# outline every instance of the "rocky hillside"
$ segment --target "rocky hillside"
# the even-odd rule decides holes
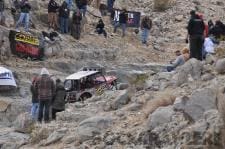
[[[192,59],[173,73],[161,72],[162,68],[174,57],[173,52],[187,46],[185,42],[186,34],[186,27],[190,10],[195,9],[203,13],[205,20],[214,19],[220,19],[225,22],[224,8],[225,4],[223,0],[212,1],[208,0],[175,0],[165,11],[155,11],[153,0],[122,0],[115,3],[116,7],[121,8],[125,7],[129,10],[135,10],[151,16],[153,22],[153,26],[148,47],[142,45],[139,39],[141,35],[136,35],[133,29],[128,30],[127,37],[121,38],[120,31],[116,34],[112,33],[113,28],[109,23],[108,15],[103,17],[109,37],[107,39],[94,33],[94,29],[97,19],[88,12],[81,40],[75,40],[69,35],[60,35],[60,39],[53,44],[48,42],[45,48],[46,59],[42,61],[32,61],[28,59],[22,59],[10,54],[8,36],[9,30],[14,28],[15,21],[9,8],[6,12],[6,26],[0,26],[0,38],[5,40],[1,49],[9,54],[0,64],[15,72],[18,86],[17,92],[0,93],[0,148],[6,149],[10,148],[14,149],[18,148],[31,149],[35,148],[52,149],[74,148],[83,149],[123,149],[176,149],[189,149],[196,148],[219,149],[225,148],[224,141],[225,102],[224,87],[225,78],[223,74],[225,69],[223,53],[213,57],[209,57],[206,61],[202,62]],[[42,67],[48,68],[55,78],[65,79],[66,76],[85,66],[94,64],[106,67],[108,73],[118,75],[120,84],[120,90],[106,92],[100,96],[95,96],[82,103],[67,104],[66,111],[57,114],[57,120],[47,124],[37,124],[32,122],[30,118],[30,93],[29,89],[30,81],[34,74],[39,74]],[[47,1],[40,1],[30,0],[33,8],[31,13],[33,25],[31,33],[39,35],[41,31],[48,31],[47,24]],[[6,1],[6,6],[11,9],[11,1]],[[88,11],[97,12],[91,6]],[[220,47],[224,49],[225,43],[221,42]],[[123,85],[129,87],[124,89]]]

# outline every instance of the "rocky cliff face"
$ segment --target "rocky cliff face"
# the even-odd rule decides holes
[[[218,62],[214,64],[210,58],[203,62],[192,59],[172,73],[160,72],[173,57],[173,52],[187,46],[184,42],[186,37],[186,26],[190,10],[194,8],[203,13],[206,20],[220,18],[224,23],[224,7],[225,3],[221,0],[212,1],[208,0],[195,1],[183,0],[178,0],[161,12],[154,10],[154,1],[138,0],[116,1],[116,7],[125,7],[129,10],[135,10],[151,16],[153,20],[153,26],[148,47],[141,45],[138,35],[134,34],[132,29],[128,30],[127,37],[121,39],[120,34],[111,33],[113,29],[109,24],[108,17],[103,17],[109,37],[106,39],[94,33],[94,26],[97,22],[95,17],[88,13],[81,40],[77,41],[68,35],[60,35],[60,40],[53,44],[48,42],[45,47],[47,58],[43,61],[32,61],[25,59],[20,59],[10,53],[5,56],[5,60],[0,62],[4,66],[15,72],[19,87],[16,92],[4,93],[0,94],[0,140],[1,148],[23,148],[27,149],[34,148],[44,148],[48,149],[63,148],[89,148],[104,149],[115,148],[152,149],[197,148],[220,149],[225,148],[224,143],[225,134],[224,127],[224,85],[225,79],[224,75],[223,54],[212,59]],[[28,113],[31,105],[29,87],[31,79],[35,74],[39,74],[42,67],[47,67],[54,78],[63,78],[84,66],[92,64],[105,66],[109,73],[118,75],[121,90],[107,91],[102,96],[95,96],[82,103],[67,104],[65,111],[57,114],[57,120],[47,124],[37,124],[32,122]],[[33,9],[31,13],[33,25],[30,33],[38,35],[42,30],[47,31],[47,1],[36,1],[30,0]],[[0,50],[9,51],[8,30],[13,29],[15,21],[9,10],[6,10],[6,27],[0,26],[0,38],[5,40]],[[7,8],[11,8],[11,1],[6,1]],[[220,46],[223,50],[224,45],[222,41]],[[97,12],[94,8],[90,8],[93,12]]]

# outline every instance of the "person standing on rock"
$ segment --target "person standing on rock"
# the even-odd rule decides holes
[[[19,26],[23,23],[24,20],[25,22],[25,31],[28,32],[29,32],[29,25],[30,15],[29,13],[31,9],[31,7],[28,1],[29,0],[24,0],[20,3],[20,7],[21,11],[19,19],[16,24],[16,31],[20,31],[18,30]]]
[[[125,8],[123,8],[121,13],[119,15],[119,21],[115,23],[114,29],[114,33],[116,33],[118,27],[121,27],[122,29],[122,37],[126,36],[125,35],[126,29],[127,20],[128,16],[127,18],[127,12]]]
[[[110,14],[113,10],[115,0],[107,0],[107,4],[108,12],[110,12]]]
[[[35,86],[37,79],[37,77],[35,76],[32,81],[32,83],[30,87],[30,90],[32,94],[32,105],[31,112],[32,118],[33,120],[37,120],[38,112],[39,104],[37,90],[36,91]]]
[[[0,0],[0,25],[4,25],[5,18],[4,13],[5,6],[4,1],[5,0]]]
[[[191,42],[189,43],[190,49],[190,56],[191,58],[195,58],[199,60],[202,60],[202,52],[204,40],[204,34],[205,26],[203,20],[196,15],[195,11],[190,11],[191,17],[189,21],[187,29],[188,29],[189,41]]]
[[[150,30],[152,27],[152,20],[148,17],[150,16],[145,16],[142,20],[141,24],[142,36],[142,42],[143,44],[147,44],[148,39]]]
[[[43,111],[44,113],[44,120],[45,122],[49,122],[49,110],[50,104],[54,96],[55,92],[55,86],[54,82],[51,78],[47,69],[46,68],[42,68],[41,72],[40,77],[38,77],[35,87],[37,91],[38,94],[39,106],[38,120],[41,124],[43,117]]]
[[[81,29],[81,24],[82,16],[79,10],[77,10],[77,11],[73,13],[72,22],[71,30],[71,34],[75,39],[79,40],[80,39]]]
[[[56,93],[53,99],[52,104],[52,119],[55,120],[56,118],[56,113],[59,112],[64,111],[65,109],[65,104],[66,92],[64,88],[64,86],[60,79],[57,79],[56,82]]]
[[[79,10],[80,8],[80,13],[81,13],[83,18],[84,17],[86,16],[88,2],[87,0],[86,0],[79,0],[81,1],[80,5],[81,3]]]
[[[69,10],[66,2],[64,1],[60,8],[59,9],[60,24],[60,29],[62,34],[67,33],[68,33],[68,29],[69,15]]]
[[[58,20],[57,15],[57,11],[59,7],[59,6],[56,2],[55,0],[50,0],[48,4],[48,17],[49,29],[51,28],[55,30],[57,29],[57,26],[58,22],[57,24]]]

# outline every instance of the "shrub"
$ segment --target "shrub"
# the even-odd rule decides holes
[[[163,11],[170,7],[171,5],[175,3],[176,0],[154,0],[154,9],[158,11]]]

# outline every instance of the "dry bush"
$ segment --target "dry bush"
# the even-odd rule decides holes
[[[219,58],[225,58],[225,48],[223,47],[218,47],[216,50],[216,56]]]
[[[170,105],[172,105],[174,102],[176,98],[172,93],[172,92],[168,90],[166,91],[162,92],[164,93],[159,93],[157,97],[154,99],[149,101],[144,108],[144,112],[146,115],[147,118],[149,115],[149,114],[153,113],[156,109],[160,107],[164,107]]]
[[[162,11],[165,10],[171,6],[171,5],[175,4],[176,0],[154,0],[154,9],[158,11]]]

